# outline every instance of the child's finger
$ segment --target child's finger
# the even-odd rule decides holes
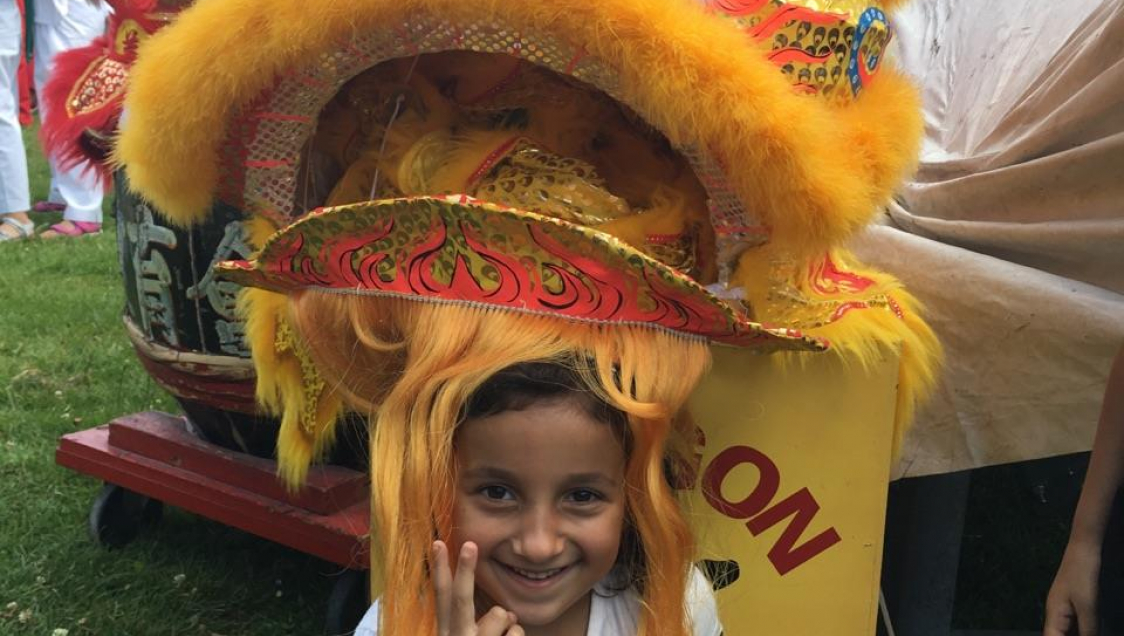
[[[441,541],[435,541],[432,547],[432,577],[434,588],[437,619],[437,630],[438,636],[449,636],[452,622],[452,575],[449,564],[448,549],[445,543]]]
[[[512,634],[511,629],[515,624],[515,618],[513,614],[499,606],[494,606],[479,621],[476,626],[476,636],[509,636]],[[520,630],[519,634],[522,634],[522,630]]]
[[[525,636],[525,633],[522,627],[517,624],[513,624],[507,631],[504,636]]]
[[[456,636],[462,633],[468,634],[472,633],[472,627],[476,625],[474,601],[475,586],[474,581],[474,572],[476,565],[478,553],[478,547],[470,541],[462,545],[452,583],[452,621],[451,626],[452,634]]]

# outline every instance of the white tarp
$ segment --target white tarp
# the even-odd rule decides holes
[[[1087,450],[1091,445],[1111,358],[1124,342],[1124,3],[1120,0],[1005,0],[987,3],[965,0],[916,0],[895,19],[897,60],[923,87],[926,133],[919,170],[889,210],[885,225],[872,228],[855,245],[860,258],[900,276],[928,307],[928,317],[946,347],[947,364],[935,399],[921,411],[907,440],[897,476],[916,476]]]

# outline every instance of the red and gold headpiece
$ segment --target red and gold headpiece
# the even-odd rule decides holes
[[[339,409],[320,407],[323,389],[286,320],[284,305],[267,294],[303,292],[385,296],[502,309],[597,325],[652,328],[731,345],[798,350],[834,349],[862,358],[884,344],[905,344],[903,375],[918,387],[930,380],[935,342],[892,277],[860,270],[840,246],[870,220],[914,162],[920,131],[917,96],[905,79],[881,63],[889,32],[883,3],[653,0],[485,2],[353,0],[277,0],[239,5],[203,0],[143,47],[127,100],[130,119],[116,150],[134,188],[182,226],[204,218],[215,198],[242,210],[253,222],[257,259],[222,266],[229,278],[257,287],[249,329],[259,370],[259,398],[285,417],[297,465],[311,458]],[[184,53],[204,45],[220,57],[223,70]]]
[[[462,195],[393,199],[316,210],[269,239],[254,262],[238,261],[219,264],[220,275],[241,284],[282,293],[312,289],[329,293],[406,298],[419,301],[495,307],[526,314],[548,315],[596,325],[630,325],[662,330],[725,344],[770,350],[783,349],[821,350],[823,342],[787,328],[769,328],[749,320],[687,276],[610,235],[536,213],[498,206]]]

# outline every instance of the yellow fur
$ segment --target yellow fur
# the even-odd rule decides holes
[[[287,298],[283,295],[260,289],[247,288],[240,294],[238,311],[245,321],[246,340],[254,360],[257,377],[256,398],[264,413],[281,418],[277,444],[277,457],[285,459],[279,465],[279,473],[290,488],[302,483],[308,466],[316,455],[313,449],[316,443],[301,431],[298,420],[303,410],[303,381],[299,363],[295,357],[278,352],[275,345],[278,321],[285,318],[287,310]],[[277,229],[270,221],[261,216],[248,221],[247,228],[250,244],[258,250]]]
[[[278,473],[289,486],[295,488],[304,481],[309,465],[328,451],[335,438],[334,428],[342,409],[342,400],[333,387],[328,387],[318,396],[315,420],[302,426],[301,419],[309,399],[306,389],[308,382],[302,371],[299,359],[290,352],[279,352],[276,346],[278,321],[288,321],[289,300],[286,295],[255,288],[246,288],[239,298],[239,311],[246,321],[246,334],[257,372],[256,399],[266,414],[282,418],[277,443]],[[312,426],[312,431],[305,430],[304,426]]]
[[[832,297],[833,301],[869,301],[888,296],[897,304],[902,314],[901,318],[887,308],[877,306],[849,311],[839,318],[821,326],[800,326],[805,333],[825,338],[832,344],[827,355],[835,355],[847,363],[864,368],[884,356],[887,347],[896,347],[900,357],[899,380],[893,447],[896,455],[913,416],[916,405],[926,399],[933,389],[942,357],[942,349],[934,333],[921,317],[921,304],[904,289],[896,278],[864,266],[860,267],[846,251],[837,249],[830,251],[832,260],[846,270],[873,281],[873,286],[860,292]],[[742,287],[748,300],[757,312],[755,318],[762,321],[790,325],[797,321],[798,308],[787,312],[783,304],[767,302],[772,293],[769,255],[761,251],[752,251],[743,256],[733,278],[734,284]],[[808,289],[806,280],[790,280],[808,299],[816,299],[816,293]],[[804,360],[804,356],[783,354],[777,358],[782,364]]]
[[[266,240],[280,229],[269,220],[263,217],[256,217],[247,221],[247,229],[250,242],[255,249],[260,249],[264,244]]]
[[[730,181],[740,197],[773,229],[773,245],[790,254],[815,254],[863,226],[911,166],[921,126],[916,92],[892,69],[884,68],[853,104],[841,107],[796,93],[761,48],[721,18],[703,12],[697,0],[526,0],[519,2],[444,0],[269,0],[200,0],[171,26],[147,41],[133,70],[126,105],[130,117],[117,145],[116,160],[125,165],[132,185],[183,227],[205,218],[219,179],[219,152],[230,117],[270,86],[276,76],[339,46],[339,37],[381,29],[430,13],[454,22],[498,22],[525,33],[547,33],[573,42],[620,72],[619,97],[677,144],[708,148],[730,169]]]
[[[941,348],[935,335],[918,315],[919,304],[912,296],[899,289],[893,292],[894,298],[902,309],[905,317],[901,318],[882,308],[852,311],[838,321],[817,329],[805,330],[809,333],[829,339],[833,345],[827,354],[837,356],[848,363],[864,368],[885,355],[886,348],[897,344],[899,356],[899,379],[893,437],[895,461],[905,434],[912,420],[916,404],[924,401],[932,392],[941,358]]]

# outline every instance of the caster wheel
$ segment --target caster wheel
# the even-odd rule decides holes
[[[123,547],[136,538],[143,526],[156,524],[161,518],[163,511],[163,503],[114,484],[106,483],[93,502],[89,515],[89,531],[92,538],[105,547],[111,549]]]
[[[325,626],[325,633],[331,636],[351,636],[369,607],[368,593],[369,575],[367,571],[347,569],[337,577],[329,598]]]

